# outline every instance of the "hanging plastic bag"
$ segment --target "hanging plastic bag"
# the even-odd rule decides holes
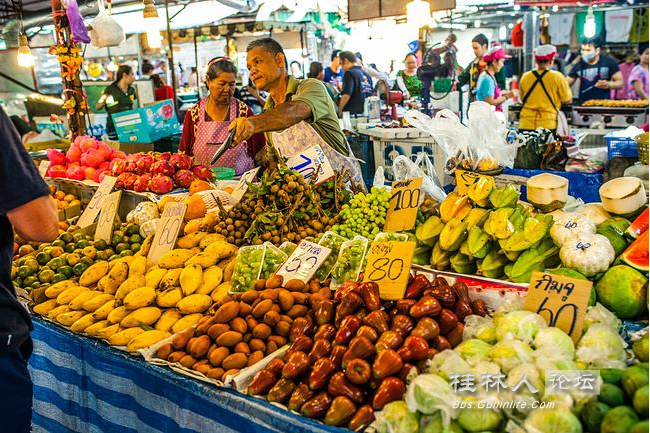
[[[499,167],[513,167],[517,148],[506,142],[506,138],[508,130],[505,124],[499,120],[495,112],[490,105],[482,101],[478,101],[470,104],[468,115],[468,128],[471,136],[470,155],[474,170],[485,171]]]
[[[395,180],[401,180],[419,177],[423,179],[422,185],[422,189],[424,193],[432,197],[440,203],[446,196],[443,190],[437,184],[434,177],[433,166],[426,155],[419,154],[415,163],[405,156],[400,155],[393,160],[393,172]],[[425,157],[430,165],[427,169],[428,175],[420,166]],[[423,201],[425,197],[421,197]]]
[[[76,43],[82,42],[88,44],[91,40],[85,25],[76,0],[63,0],[62,4],[65,8],[72,35],[72,40]]]
[[[91,23],[90,30],[91,43],[94,47],[99,48],[112,47],[119,46],[125,39],[125,35],[122,28],[110,15],[105,9],[103,0],[98,0],[99,13],[98,14]]]

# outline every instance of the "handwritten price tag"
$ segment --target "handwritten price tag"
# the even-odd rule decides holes
[[[364,282],[375,282],[379,285],[380,297],[384,300],[396,300],[403,299],[409,277],[410,270],[415,248],[415,242],[391,241],[379,241],[371,244],[367,257],[367,263],[364,274]]]
[[[39,175],[40,173],[41,177],[45,178],[47,171],[50,165],[50,161],[46,160],[41,160],[38,167]]]
[[[564,276],[550,274],[542,272],[534,272],[531,277],[525,304],[525,309],[543,316],[550,326],[558,327],[567,333],[577,343],[582,333],[583,324],[593,284],[591,281],[575,279]]]
[[[152,242],[151,248],[148,255],[148,260],[156,264],[160,257],[167,252],[173,249],[183,221],[187,206],[186,204],[177,202],[170,202],[166,204]]]
[[[391,197],[384,227],[384,231],[398,231],[411,230],[415,225],[418,207],[420,203],[421,194],[422,178],[415,178],[392,182],[391,189]]]
[[[478,181],[479,179],[484,178],[491,182],[491,183],[494,188],[495,182],[493,176],[482,175],[477,173],[464,170],[458,170],[458,168],[455,172],[456,182],[457,191],[459,195],[463,195],[467,194],[467,191],[470,186]]]
[[[290,169],[298,171],[307,182],[311,181],[312,176],[316,176],[315,184],[317,185],[333,177],[335,173],[328,159],[320,145],[316,145],[298,154],[293,156],[287,160],[287,165]]]
[[[280,268],[277,274],[284,277],[284,281],[288,281],[292,279],[299,279],[306,283],[312,278],[315,273],[332,251],[331,249],[308,241],[303,240],[298,245],[294,251]]]
[[[122,191],[117,191],[108,195],[103,201],[102,207],[100,211],[94,238],[96,240],[102,239],[109,243],[110,243],[112,233],[113,223],[118,211]]]
[[[231,195],[239,202],[243,196],[246,192],[248,188],[248,183],[252,182],[257,174],[260,168],[258,167],[244,173],[239,180],[239,182],[233,191]]]
[[[103,202],[105,198],[112,190],[116,182],[117,178],[112,176],[105,176],[101,183],[99,185],[96,191],[77,223],[80,228],[84,228],[93,224],[102,207]]]

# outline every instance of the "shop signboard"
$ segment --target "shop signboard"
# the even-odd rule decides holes
[[[173,102],[172,100],[165,100],[148,105],[138,109],[126,111],[113,115],[116,131],[120,142],[127,143],[149,143],[176,134],[180,133],[180,128]]]

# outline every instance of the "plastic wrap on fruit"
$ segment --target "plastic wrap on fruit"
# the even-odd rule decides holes
[[[364,359],[356,358],[349,361],[344,371],[347,380],[356,385],[363,385],[369,381],[372,373],[371,365]]]
[[[501,209],[496,209],[490,212],[487,219],[484,224],[483,229],[486,233],[497,239],[506,239],[512,235],[515,231],[514,225],[512,223],[509,219],[514,211],[514,208],[499,208]]]
[[[155,234],[156,231],[159,224],[160,220],[159,218],[155,218],[151,220],[149,220],[141,225],[140,226],[140,234],[141,236],[146,238],[147,236]]]
[[[523,251],[528,249],[548,235],[550,229],[553,224],[553,216],[540,214],[533,217],[528,217],[526,218],[522,228],[515,231],[509,238],[499,241],[501,248],[506,251]]]
[[[312,348],[308,355],[311,363],[315,363],[318,359],[323,358],[329,356],[332,350],[332,345],[328,340],[324,339],[317,339],[314,343]]]
[[[475,259],[460,252],[458,252],[453,256],[451,257],[450,262],[452,268],[455,272],[463,274],[473,274],[476,269]]]
[[[559,250],[551,238],[547,238],[536,247],[525,251],[520,255],[509,271],[508,276],[513,282],[522,283],[528,283],[533,272],[538,271],[543,271],[545,267],[545,261],[558,254]]]
[[[381,305],[379,290],[379,286],[374,282],[365,282],[360,285],[358,290],[363,300],[364,305],[367,310],[374,311],[379,309]]]
[[[433,248],[431,255],[430,264],[435,269],[442,271],[449,269],[450,265],[450,259],[453,252],[443,250],[440,246],[439,241]]]
[[[440,235],[438,243],[441,249],[448,251],[454,251],[458,250],[460,246],[467,236],[467,223],[457,218],[453,218],[447,222]]]
[[[348,397],[342,396],[336,396],[333,400],[325,417],[325,424],[335,426],[342,426],[348,424],[354,415],[357,409],[355,405]]]
[[[357,410],[353,417],[348,425],[348,429],[355,431],[359,430],[360,428],[368,425],[375,420],[374,411],[371,405],[364,405]]]
[[[301,411],[302,415],[306,417],[314,419],[317,418],[321,418],[325,416],[332,402],[332,398],[330,396],[327,392],[320,392],[303,404]]]
[[[309,376],[308,381],[309,388],[313,390],[317,390],[323,388],[328,382],[331,376],[336,372],[337,368],[336,364],[332,360],[328,358],[321,358],[316,361],[313,366],[311,372]]]
[[[388,316],[385,312],[381,311],[375,311],[365,316],[362,320],[364,324],[369,326],[376,330],[379,335],[389,329],[388,320]]]
[[[423,275],[416,275],[409,284],[406,289],[404,296],[404,298],[409,299],[418,299],[424,291],[427,288],[431,285],[430,281]]]
[[[345,353],[342,360],[342,366],[344,370],[347,366],[348,362],[356,358],[366,359],[375,354],[376,350],[372,342],[367,337],[356,335],[351,341],[348,347],[348,349]]]
[[[372,406],[375,410],[379,410],[392,401],[401,400],[406,390],[406,386],[400,379],[393,377],[387,377],[382,381],[373,398]]]
[[[494,208],[515,207],[519,198],[520,194],[518,187],[510,184],[500,188],[494,188],[491,192],[489,196],[489,200]]]
[[[490,204],[489,199],[490,194],[494,186],[494,181],[492,177],[480,176],[467,190],[467,194],[470,199],[476,204],[481,207],[486,207]]]
[[[263,395],[267,394],[277,381],[276,375],[272,372],[265,369],[258,372],[251,383],[248,388],[248,393],[252,395]]]
[[[383,333],[375,345],[376,351],[379,352],[389,349],[396,350],[402,343],[403,339],[401,334],[396,331],[390,330]]]
[[[354,385],[347,380],[343,372],[339,371],[332,376],[329,382],[327,390],[333,396],[344,396],[349,398],[356,404],[362,404],[364,401],[364,393],[358,386]]]
[[[271,389],[267,397],[268,401],[271,402],[283,403],[287,401],[290,397],[294,390],[296,385],[293,381],[285,378],[281,378]]]
[[[418,243],[426,245],[431,247],[435,244],[444,225],[441,219],[437,216],[433,215],[421,224],[416,227],[415,235]]]
[[[299,412],[306,401],[313,397],[313,392],[306,383],[301,383],[296,387],[291,396],[289,400],[288,406],[289,410]]]
[[[444,199],[440,205],[440,217],[443,223],[446,223],[452,219],[455,218],[462,220],[468,215],[472,207],[469,198],[465,195],[460,195],[456,192],[452,192]]]
[[[427,352],[429,348],[427,341],[423,338],[419,336],[413,335],[409,335],[405,340],[403,346],[399,349],[397,353],[399,354],[403,361],[418,361],[427,358]]]
[[[355,336],[357,331],[361,327],[362,323],[361,319],[355,316],[347,316],[342,322],[335,336],[334,342],[337,344],[342,345],[346,344]]]

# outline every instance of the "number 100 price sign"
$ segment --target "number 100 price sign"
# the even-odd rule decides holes
[[[373,242],[370,247],[367,257],[367,263],[364,274],[364,282],[375,282],[379,285],[380,297],[384,300],[396,300],[403,299],[409,277],[411,265],[415,249],[415,242],[407,241],[387,241],[383,242]]]
[[[421,193],[422,178],[413,178],[393,182],[391,188],[391,196],[384,226],[384,231],[399,231],[410,230],[414,228],[416,221],[418,208],[421,201],[422,191]]]

